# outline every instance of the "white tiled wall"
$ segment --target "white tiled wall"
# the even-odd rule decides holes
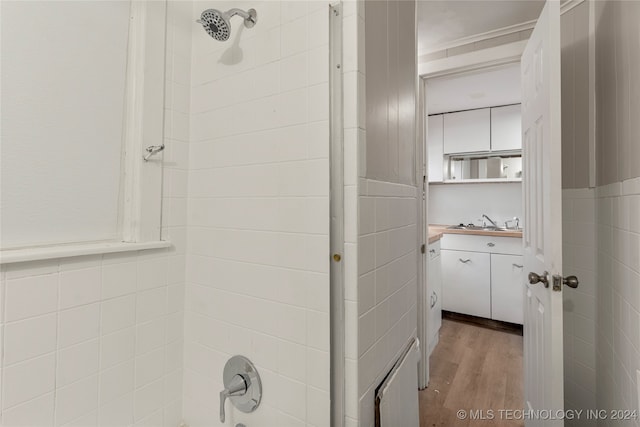
[[[344,2],[344,82],[345,248],[345,426],[374,426],[374,391],[396,360],[410,337],[415,336],[417,327],[416,305],[417,289],[417,242],[416,219],[417,211],[416,186],[367,179],[376,173],[368,169],[366,123],[367,118],[365,44],[373,41],[365,38],[365,3],[360,1]],[[401,176],[412,182],[412,167],[398,171],[398,165],[411,163],[414,156],[412,149],[402,150],[401,156],[389,145],[390,155],[385,157],[379,152],[385,170],[395,170],[396,179]],[[395,126],[405,145],[413,131],[405,120]],[[394,16],[389,16],[391,32],[396,31]],[[394,106],[391,101],[383,109],[393,112]],[[405,2],[403,11],[411,10],[411,5]],[[405,81],[404,87],[411,87],[411,82]],[[386,38],[386,27],[383,32]]]
[[[565,404],[565,408],[586,410],[596,408],[595,400],[596,384],[595,342],[596,334],[596,244],[596,210],[595,189],[563,189],[563,275],[576,275],[580,282],[578,289],[565,288],[563,294]],[[588,420],[584,417],[579,420],[566,420],[566,425],[595,425],[596,420]]]
[[[640,222],[640,177],[617,183],[599,187],[596,192],[597,214],[597,268],[598,272],[597,295],[596,359],[597,375],[597,408],[609,410],[638,410],[638,402],[636,370],[640,369]],[[621,425],[639,426],[638,419],[621,424],[603,420],[600,425]]]
[[[71,425],[146,425],[154,419],[153,425],[177,426],[181,418],[182,335],[184,255],[172,250],[159,250],[119,254],[90,256],[49,261],[12,264],[2,267],[3,296],[2,425],[54,426]]]
[[[227,424],[241,423],[252,426],[329,425],[329,101],[328,78],[329,2],[272,1],[228,2],[195,2],[191,19],[196,19],[204,9],[256,8],[259,21],[253,29],[243,28],[240,18],[232,18],[232,34],[229,42],[221,43],[211,39],[201,27],[193,25],[192,102],[189,178],[188,241],[185,334],[184,420],[190,427],[219,425],[218,402],[224,364],[234,354],[243,354],[254,362],[261,376],[264,393],[259,409],[246,415],[227,403]]]
[[[361,179],[359,189],[358,281],[357,300],[352,309],[357,310],[358,322],[357,342],[351,342],[351,346],[347,347],[347,355],[357,359],[358,369],[359,425],[365,427],[374,426],[374,408],[375,390],[389,370],[410,338],[417,335],[417,250],[418,245],[417,222],[417,188],[413,186]]]
[[[638,94],[639,86],[634,82],[640,68],[638,29],[636,23],[640,17],[640,2],[608,1],[595,3],[596,132],[597,200],[597,267],[598,273],[597,298],[596,357],[597,407],[603,409],[622,409],[639,410],[636,370],[640,368],[640,262],[640,175],[640,123],[637,119],[640,106]],[[600,422],[603,426],[613,425],[638,426],[638,419],[616,424],[611,420]]]
[[[164,177],[163,182],[163,236],[175,244],[171,249],[102,255],[3,265],[0,271],[0,341],[2,360],[0,367],[0,410],[3,426],[128,426],[135,425],[177,427],[182,419],[183,312],[184,302],[188,133],[191,6],[189,2],[169,2],[167,8],[167,65],[166,72]]]

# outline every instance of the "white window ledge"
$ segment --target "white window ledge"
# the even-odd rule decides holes
[[[48,246],[18,249],[0,251],[0,264],[5,264],[30,261],[72,257],[79,256],[143,250],[167,248],[172,245],[170,241],[150,241],[148,242],[133,243],[121,242],[108,242],[64,245]]]
[[[515,178],[511,179],[501,178],[495,178],[493,179],[469,179],[451,180],[447,180],[436,182],[429,182],[429,184],[443,185],[447,184],[470,184],[503,183],[521,183],[523,178]]]

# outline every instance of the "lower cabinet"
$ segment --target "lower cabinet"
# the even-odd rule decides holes
[[[523,324],[523,300],[525,291],[522,256],[511,255],[491,254],[491,318],[497,320],[519,324]]]
[[[427,346],[429,355],[433,351],[439,340],[439,332],[442,321],[442,285],[441,256],[440,243],[437,241],[429,245],[429,258],[427,284],[427,294],[429,306],[427,308],[427,335],[428,339]]]
[[[519,324],[523,324],[524,275],[521,251],[521,239],[504,237],[492,237],[468,235],[445,235],[442,240],[441,258],[442,262],[442,309],[448,311]]]
[[[441,250],[443,280],[443,310],[489,318],[491,317],[490,255],[485,253],[450,250]]]

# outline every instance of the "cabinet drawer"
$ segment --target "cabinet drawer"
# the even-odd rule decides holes
[[[441,240],[441,249],[494,253],[501,254],[522,255],[522,238],[502,237],[472,235],[452,234],[445,234]]]
[[[490,254],[486,253],[448,250],[441,250],[442,274],[443,279],[442,288],[442,309],[454,312],[472,315],[487,318],[491,317],[490,263]]]

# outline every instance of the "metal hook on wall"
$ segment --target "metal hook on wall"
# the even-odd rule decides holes
[[[164,150],[165,146],[164,144],[160,145],[153,145],[146,148],[145,151],[148,153],[143,156],[143,159],[145,162],[149,160],[149,158],[158,153]]]

